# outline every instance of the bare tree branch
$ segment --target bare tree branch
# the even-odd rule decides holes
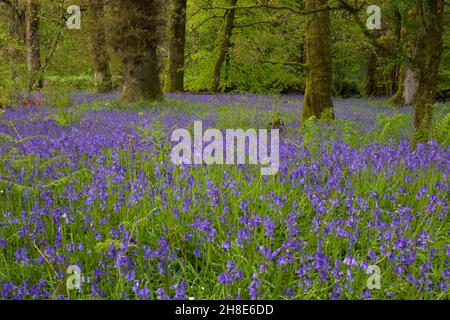
[[[397,54],[391,50],[391,49],[379,42],[376,37],[374,37],[373,33],[369,31],[367,27],[361,19],[359,15],[360,11],[368,4],[364,3],[359,6],[360,7],[355,7],[350,4],[345,0],[338,0],[341,5],[341,8],[345,10],[350,13],[356,23],[359,27],[363,33],[368,39],[371,44],[375,47],[388,54],[394,56]]]

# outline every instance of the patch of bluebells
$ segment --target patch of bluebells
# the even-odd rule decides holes
[[[101,298],[136,299],[237,298],[262,299],[266,298],[393,299],[400,297],[448,297],[450,276],[449,197],[450,149],[432,141],[413,148],[408,139],[382,144],[375,142],[355,148],[338,139],[320,142],[320,149],[310,149],[299,135],[283,136],[280,148],[280,173],[274,177],[260,177],[258,168],[253,166],[173,166],[168,157],[170,149],[169,134],[175,128],[185,128],[208,111],[207,126],[214,126],[221,116],[217,110],[256,109],[261,115],[272,110],[275,97],[256,95],[168,95],[169,100],[180,100],[191,107],[188,113],[179,108],[170,113],[150,108],[140,111],[120,111],[109,107],[114,95],[101,96],[79,93],[74,96],[70,108],[97,100],[97,109],[83,113],[78,122],[68,127],[59,125],[52,117],[50,108],[32,106],[6,110],[0,117],[0,253],[5,259],[0,269],[0,293],[2,299],[48,299]],[[374,127],[377,114],[411,113],[411,109],[395,110],[374,107],[366,100],[336,100],[336,116],[358,124],[368,132]],[[296,119],[286,123],[292,130],[300,125],[297,120],[302,97],[289,96],[275,101],[281,111]],[[68,294],[63,290],[69,265],[78,265],[83,271],[82,289]],[[383,288],[374,291],[367,288],[369,265],[380,266]]]

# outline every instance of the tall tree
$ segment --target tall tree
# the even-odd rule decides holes
[[[389,51],[374,47],[371,51],[369,58],[365,92],[367,96],[383,96],[391,97],[398,87],[399,70],[400,66],[398,57],[400,52],[402,30],[401,25],[402,17],[400,12],[397,7],[391,8],[386,6],[386,2],[382,3],[383,16],[387,16],[383,21],[383,26],[381,30],[374,30],[372,36],[375,41],[382,42],[385,46],[389,48]]]
[[[184,75],[185,53],[186,29],[186,12],[187,0],[171,0],[170,17],[169,44],[169,67],[167,88],[169,92],[184,92]]]
[[[376,48],[372,48],[369,56],[367,68],[367,72],[365,90],[365,94],[370,97],[375,96],[381,96],[384,94],[384,90],[383,85],[380,85],[381,81],[381,76],[379,70],[380,50]],[[378,38],[382,35],[378,34],[374,34],[374,37]]]
[[[157,51],[161,38],[161,32],[162,18],[160,14],[162,9],[162,0],[112,0],[113,8],[113,16],[111,28],[113,46],[117,51],[121,57],[124,65],[123,77],[124,81],[122,93],[122,99],[126,101],[145,100],[155,101],[163,98],[160,79],[159,57]]]
[[[408,38],[412,38],[417,45],[415,46],[413,52],[406,53],[408,66],[411,67],[417,82],[417,92],[415,100],[415,110],[414,123],[415,133],[413,138],[413,142],[424,141],[428,140],[432,123],[433,109],[433,105],[436,99],[439,69],[443,52],[444,14],[445,0],[416,0],[410,7],[409,14],[417,12],[416,18],[412,19],[406,19],[411,27],[407,28]],[[367,36],[371,37],[371,33],[367,31],[358,14],[359,9],[355,8],[345,0],[339,0],[343,7],[350,12],[361,29]],[[384,48],[378,41],[372,41],[373,45],[379,48]],[[383,49],[389,51],[389,49]]]
[[[20,46],[23,44],[24,38],[24,24],[25,14],[19,3],[19,0],[12,0],[7,2],[0,2],[0,6],[1,5],[5,6],[7,15],[9,36],[10,36],[11,42],[8,48],[8,52],[11,69],[11,77],[14,83],[19,75],[19,71],[17,65],[23,61],[24,57],[22,50],[20,50]]]
[[[217,59],[214,68],[211,87],[211,91],[215,93],[219,92],[222,67],[231,45],[231,39],[234,26],[235,19],[236,13],[237,0],[230,0],[230,9],[228,9],[226,13],[224,31],[223,31]]]
[[[418,85],[417,72],[416,68],[413,67],[408,59],[407,59],[401,63],[399,68],[397,86],[395,94],[391,97],[390,101],[398,106],[413,105],[416,97]],[[404,47],[405,52],[403,54],[411,57],[417,48],[417,35],[415,34],[418,10],[416,4],[407,12],[407,16],[401,28],[400,34]],[[401,51],[397,52],[401,55]]]
[[[305,0],[305,10],[312,13],[307,15],[306,20],[306,35],[307,69],[306,90],[304,100],[302,119],[304,120],[314,116],[320,119],[328,108],[330,112],[330,116],[334,118],[333,104],[331,95],[332,91],[332,63],[330,13],[328,10],[319,10],[327,5],[328,0]]]
[[[110,69],[110,59],[107,48],[105,24],[104,21],[104,4],[103,0],[90,0],[92,11],[93,28],[92,33],[92,47],[94,60],[93,62],[95,83],[97,92],[108,92],[112,90],[112,83]]]
[[[443,51],[443,23],[445,0],[420,0],[420,12],[421,20],[418,36],[418,45],[415,56],[413,58],[413,62],[417,69],[418,79],[418,87],[415,105],[415,141],[422,141],[427,140],[431,124],[433,111],[432,107],[436,98],[439,68]]]
[[[39,0],[27,0],[26,4],[25,27],[25,35],[27,51],[27,64],[30,76],[29,85],[28,84],[29,90],[41,89],[43,86],[43,81],[40,70],[41,68],[40,39],[40,5]]]

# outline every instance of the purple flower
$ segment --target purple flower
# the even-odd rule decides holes
[[[252,300],[253,300],[257,299],[260,295],[260,293],[258,291],[259,288],[261,284],[261,282],[256,273],[254,273],[252,279],[252,281],[248,287],[250,296]]]
[[[160,288],[156,290],[157,298],[159,300],[169,300],[169,296],[166,293],[164,289],[165,288],[160,287]]]

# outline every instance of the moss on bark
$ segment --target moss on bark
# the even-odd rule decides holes
[[[331,40],[330,17],[329,11],[322,11],[308,15],[306,19],[306,40],[307,70],[306,89],[303,108],[302,121],[314,117],[321,119],[323,113],[334,118],[333,105],[331,94],[332,88],[332,63]],[[313,11],[327,4],[327,0],[305,0],[305,11]]]
[[[160,79],[159,61],[157,51],[158,46],[161,40],[161,31],[163,24],[163,20],[161,14],[163,3],[161,0],[113,0],[113,17],[111,21],[112,44],[123,60],[124,68],[124,83],[122,93],[122,99],[126,101],[134,101],[141,100],[154,101],[163,99],[163,96]]]
[[[443,49],[443,30],[444,0],[422,0],[422,28],[419,33],[417,54],[414,58],[414,62],[417,67],[418,75],[418,87],[415,106],[415,115],[414,119],[415,133],[413,138],[413,142],[426,141],[430,138],[430,134],[433,112],[433,107],[436,97],[438,79],[438,75]]]
[[[40,36],[40,4],[38,0],[27,0],[26,5],[25,28],[25,35],[27,51],[27,64],[30,78],[28,88],[31,91],[37,89],[41,89],[43,86],[43,80],[40,72],[41,66]]]
[[[187,0],[171,0],[170,16],[169,43],[169,59],[168,76],[166,88],[170,92],[184,92],[184,68],[186,29],[186,10]]]
[[[104,20],[104,5],[103,0],[90,0],[90,4],[92,9],[92,16],[93,24],[92,37],[93,63],[95,83],[97,92],[110,92],[112,89],[112,83],[110,69],[110,60],[107,48],[105,27]]]
[[[217,60],[214,68],[211,87],[211,91],[215,93],[219,91],[221,75],[222,67],[231,45],[231,38],[234,26],[235,17],[236,9],[231,9],[227,11],[224,31],[223,32]],[[237,4],[237,0],[230,0],[230,6],[234,8]]]

